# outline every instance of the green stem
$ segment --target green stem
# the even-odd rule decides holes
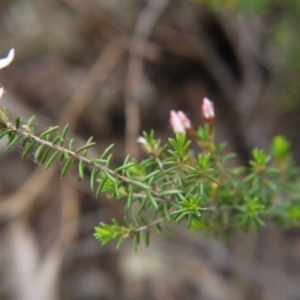
[[[60,153],[64,153],[77,160],[77,161],[81,161],[90,166],[102,171],[106,172],[112,176],[127,184],[130,184],[142,190],[143,188],[139,185],[132,181],[128,178],[110,169],[104,165],[98,164],[100,163],[93,162],[88,158],[57,144],[52,144],[52,142],[48,141],[26,131],[21,129],[17,129],[15,126],[8,122],[4,125],[12,132],[18,135],[25,137],[30,141],[33,141],[41,145],[45,145],[49,149],[51,149],[55,151],[59,151]],[[164,201],[168,201],[170,200],[162,196],[157,192],[153,190],[146,190],[149,192],[155,197],[159,200]]]

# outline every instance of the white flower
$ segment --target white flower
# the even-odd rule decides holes
[[[8,53],[7,57],[5,58],[0,59],[0,69],[2,69],[8,66],[13,60],[15,56],[15,51],[13,47]]]
[[[5,58],[0,59],[0,69],[7,67],[13,60],[15,56],[15,51],[13,47],[8,53],[7,57]],[[1,85],[0,90],[0,99],[4,93],[4,89]]]

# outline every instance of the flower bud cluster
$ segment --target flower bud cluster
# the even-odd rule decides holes
[[[186,132],[190,132],[194,130],[193,129],[191,122],[185,114],[181,111],[175,112],[177,111],[171,110],[170,115],[170,123],[174,132],[182,134]]]
[[[181,111],[176,112],[175,110],[171,110],[170,115],[170,123],[174,133],[180,133],[178,134],[188,133],[193,131],[193,127],[188,117]],[[209,100],[206,98],[204,98],[202,104],[201,109],[203,117],[206,122],[211,123],[214,121],[215,116],[213,103]]]

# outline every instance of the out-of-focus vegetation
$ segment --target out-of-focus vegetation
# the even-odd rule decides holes
[[[252,148],[259,147],[268,151],[272,136],[280,134],[288,137],[296,161],[300,160],[298,85],[299,67],[298,34],[299,1],[287,1],[139,0],[34,0],[30,1],[8,0],[0,2],[0,57],[4,57],[12,46],[16,49],[16,59],[10,67],[0,72],[0,82],[7,91],[1,99],[0,106],[8,109],[13,120],[15,116],[36,116],[37,134],[52,125],[69,123],[69,133],[81,146],[91,134],[97,144],[90,151],[91,157],[98,157],[108,145],[115,142],[113,168],[117,168],[128,153],[141,154],[135,140],[142,131],[154,129],[158,137],[165,141],[171,132],[168,120],[170,109],[183,110],[197,128],[201,123],[200,101],[205,95],[214,101],[218,118],[216,122],[217,141],[230,141],[228,151],[239,154],[230,167],[248,163]],[[177,238],[173,239],[163,233],[154,236],[149,248],[140,248],[138,253],[131,253],[131,244],[126,243],[117,253],[113,244],[104,247],[91,236],[98,221],[109,222],[113,216],[121,223],[123,212],[122,200],[112,201],[102,196],[96,199],[86,180],[88,174],[78,183],[76,170],[71,169],[63,180],[59,180],[61,169],[55,165],[46,172],[37,164],[33,156],[21,161],[18,154],[5,151],[5,142],[0,145],[0,298],[18,300],[95,299],[158,300],[162,299],[265,300],[298,299],[300,277],[299,230],[284,232],[276,230],[269,225],[256,235],[252,232],[246,235],[229,237],[228,244],[199,235],[190,236],[179,226],[174,228]],[[295,210],[290,213],[297,218],[299,211]],[[135,43],[137,38],[147,43]]]
[[[244,18],[250,15],[256,18],[258,22],[264,23],[264,28],[270,36],[281,54],[281,59],[278,63],[279,70],[274,70],[279,77],[278,82],[280,88],[278,96],[279,103],[278,112],[287,112],[300,105],[300,87],[299,83],[300,73],[300,37],[299,33],[300,23],[300,1],[296,0],[228,0],[195,0],[197,3],[202,4],[214,11],[227,15],[232,15],[234,18],[239,17]]]

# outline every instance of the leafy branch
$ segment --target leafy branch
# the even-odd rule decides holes
[[[168,144],[162,146],[160,140],[155,138],[153,131],[137,140],[148,157],[139,163],[127,156],[122,165],[115,169],[110,168],[113,144],[106,148],[98,158],[88,158],[88,150],[95,145],[91,138],[81,147],[75,148],[75,140],[71,138],[66,146],[67,126],[61,129],[57,126],[50,127],[41,133],[35,135],[34,116],[26,123],[19,117],[11,122],[5,110],[0,108],[0,139],[7,137],[7,151],[18,145],[22,148],[21,159],[25,158],[34,152],[34,158],[48,169],[58,160],[62,166],[61,177],[66,175],[72,164],[77,163],[78,180],[82,180],[88,167],[90,172],[90,187],[97,197],[102,193],[107,193],[112,198],[125,200],[125,208],[127,212],[122,221],[113,219],[111,225],[101,222],[95,229],[94,237],[105,244],[117,239],[117,248],[127,239],[131,239],[135,250],[141,242],[145,246],[149,245],[150,233],[153,228],[157,232],[169,230],[169,226],[185,222],[188,228],[204,231],[211,234],[223,235],[238,230],[247,230],[251,227],[256,230],[270,219],[282,227],[296,226],[300,217],[299,200],[300,191],[297,187],[300,171],[294,165],[289,151],[290,143],[281,136],[274,138],[269,155],[259,149],[254,149],[248,166],[229,168],[228,163],[236,156],[232,153],[223,154],[226,144],[216,144],[214,140],[214,114],[212,103],[206,98],[202,107],[205,124],[195,131],[184,113],[171,111],[171,124],[176,136],[169,139]],[[201,149],[198,154],[191,150],[192,141],[187,138],[189,135]]]

